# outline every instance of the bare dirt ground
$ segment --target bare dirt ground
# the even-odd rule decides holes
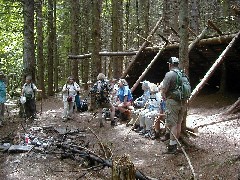
[[[54,141],[61,138],[61,142],[68,142],[83,146],[104,158],[109,158],[109,153],[114,159],[125,154],[129,155],[130,160],[134,163],[135,168],[139,170],[147,176],[161,180],[193,179],[193,173],[186,158],[183,153],[172,155],[162,154],[166,149],[166,144],[157,140],[152,140],[145,138],[130,130],[131,127],[126,127],[126,122],[121,122],[115,127],[110,127],[110,122],[106,121],[104,128],[99,128],[99,123],[95,118],[89,122],[92,116],[91,112],[75,113],[74,119],[63,123],[61,118],[63,109],[63,103],[59,97],[56,97],[43,100],[43,112],[37,116],[40,117],[32,122],[14,116],[11,111],[6,119],[4,125],[0,130],[0,137],[2,142],[12,142],[17,144],[21,143],[21,136],[27,133],[34,133],[35,136]],[[209,180],[240,180],[240,122],[239,118],[226,121],[225,117],[218,115],[224,111],[237,100],[238,96],[210,94],[197,97],[188,112],[187,121],[188,126],[193,128],[198,127],[197,136],[189,136],[189,141],[192,147],[184,147],[192,165],[196,179]],[[62,149],[54,148],[49,144],[46,149],[42,150],[33,148],[31,151],[23,153],[0,153],[0,179],[3,180],[74,180],[78,179],[101,180],[106,180],[111,179],[111,168],[105,167],[106,168],[97,167],[93,169],[89,168],[84,161],[75,154],[75,157],[64,154]],[[67,135],[60,135],[56,131],[57,128],[61,129],[77,129],[79,133]],[[40,131],[30,132],[30,127],[45,127]],[[102,151],[100,147],[101,144],[108,147],[108,151]],[[40,102],[37,103],[38,110],[40,110]],[[108,152],[104,156],[104,152]]]

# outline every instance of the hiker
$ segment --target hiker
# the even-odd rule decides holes
[[[166,153],[169,154],[175,154],[177,151],[177,142],[172,133],[174,134],[176,138],[180,138],[181,129],[181,125],[183,118],[183,114],[185,111],[186,106],[184,102],[177,98],[176,99],[173,93],[176,88],[177,84],[177,78],[178,74],[173,71],[179,71],[179,66],[178,68],[179,63],[179,59],[175,57],[171,57],[168,62],[169,66],[169,72],[167,72],[163,80],[162,91],[162,96],[165,101],[166,99],[166,112],[165,110],[166,116],[166,127],[170,129],[171,133],[168,131],[166,131],[165,137],[161,140],[164,141],[170,138],[170,142],[168,146],[167,145],[167,149]]]
[[[144,91],[142,95],[135,100],[134,103],[133,102],[135,108],[138,108],[134,111],[133,115],[134,113],[134,118],[130,119],[132,120],[126,124],[126,126],[130,126],[134,125],[135,126],[131,128],[134,129],[135,129],[139,127],[139,118],[136,118],[139,116],[139,112],[143,109],[138,109],[140,108],[144,108],[145,105],[147,101],[150,97],[150,82],[148,81],[144,81],[140,83],[142,83],[142,90]]]
[[[111,90],[112,90],[111,85],[108,79],[107,80],[105,76],[103,73],[99,73],[97,77],[97,82],[95,83],[94,84],[90,91],[94,100],[95,101],[97,110],[98,116],[100,123],[100,128],[104,126],[103,121],[102,112],[103,114],[103,108],[109,108],[110,110],[111,127],[116,125],[114,118],[115,116],[115,108],[111,102],[110,98],[110,94]]]
[[[22,88],[22,91],[21,96],[26,98],[26,102],[24,102],[24,109],[26,118],[30,118],[32,119],[36,118],[36,104],[35,100],[36,92],[42,90],[38,90],[36,86],[32,81],[32,76],[28,75],[27,75],[25,79],[25,83]]]
[[[140,135],[144,135],[144,137],[151,137],[153,132],[153,123],[156,117],[158,116],[160,108],[160,104],[161,96],[159,92],[158,93],[158,89],[157,85],[152,83],[150,87],[150,97],[146,103],[146,107],[144,111],[140,112],[139,121],[140,119],[140,127],[141,131],[139,133]]]
[[[63,87],[62,89],[63,97],[64,108],[63,117],[63,121],[67,120],[68,119],[72,119],[73,108],[75,101],[75,96],[76,96],[78,91],[80,91],[80,86],[75,82],[73,77],[69,76],[66,83]]]
[[[160,108],[158,116],[156,117],[154,121],[153,128],[154,129],[153,133],[151,137],[152,140],[160,138],[160,134],[162,134],[166,132],[165,128],[163,128],[164,126],[162,125],[162,129],[160,128],[161,126],[161,121],[165,123],[165,114],[166,104],[165,99],[164,101],[161,95],[162,88],[163,82],[161,82],[158,88],[159,89],[160,99],[161,97],[160,102]]]
[[[129,88],[127,81],[124,79],[120,79],[118,83],[119,84],[119,88],[117,93],[117,97],[116,108],[120,113],[120,116],[125,116],[121,118],[125,118],[126,120],[130,118],[131,112],[131,110],[134,110],[132,103],[133,99],[131,91]]]
[[[3,124],[4,118],[5,104],[4,104],[6,101],[6,87],[5,80],[5,76],[3,72],[0,72],[0,126],[4,125]]]

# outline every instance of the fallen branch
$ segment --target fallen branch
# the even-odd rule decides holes
[[[77,146],[74,146],[74,147],[70,145],[59,144],[58,147],[60,147],[64,149],[68,149],[70,153],[71,152],[75,154],[77,154],[82,158],[87,160],[91,160],[89,161],[94,162],[92,161],[102,164],[103,167],[107,167],[112,168],[112,160],[108,159],[104,159],[100,158],[94,154],[85,152],[86,151],[79,150]],[[141,171],[137,170],[136,169],[135,177],[136,179],[141,180],[151,180],[155,178],[148,177],[144,175]]]
[[[193,175],[193,179],[196,180],[197,180],[195,172],[190,160],[190,159],[183,147],[176,136],[174,135],[170,128],[167,127],[164,122],[161,122],[169,131],[173,136],[175,140],[176,140],[178,144],[185,156],[189,165]]]

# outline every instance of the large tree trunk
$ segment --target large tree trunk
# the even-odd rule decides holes
[[[149,0],[139,0],[139,12],[140,10],[139,17],[139,23],[140,27],[139,27],[140,29],[139,33],[141,37],[147,38],[147,36],[149,33],[149,11],[150,5]],[[144,43],[144,39],[140,39],[140,44]]]
[[[94,82],[97,80],[97,76],[101,71],[102,73],[102,66],[101,59],[99,55],[99,54],[101,47],[100,39],[101,37],[101,25],[100,18],[101,14],[102,0],[97,0],[99,1],[94,0],[92,1],[93,5],[92,22],[93,22],[92,31],[92,45],[93,51],[92,49],[91,68],[91,81]],[[90,108],[88,109],[92,110],[96,108],[95,105],[95,103],[91,97]]]
[[[38,71],[38,75],[39,89],[43,90],[42,91],[42,97],[45,98],[46,98],[44,80],[44,65],[43,48],[43,24],[42,7],[43,3],[42,0],[37,0],[35,4],[36,4],[36,23],[37,29],[36,27],[37,37],[37,53]]]
[[[58,87],[59,77],[59,66],[58,49],[57,32],[57,22],[56,24],[57,17],[56,10],[57,4],[57,0],[55,0],[53,1],[54,7],[54,22],[53,26],[54,42],[53,48],[54,52],[54,91],[57,92],[59,91],[59,85]]]
[[[113,23],[112,30],[112,51],[122,51],[123,49],[123,9],[123,1],[121,0],[112,0],[112,25]],[[123,57],[112,57],[112,61],[113,77],[116,78],[120,78],[121,74],[122,74],[123,64]]]
[[[34,39],[34,0],[25,0],[24,2],[23,0],[23,5],[24,23],[24,35],[23,56],[23,63],[24,67],[23,78],[28,75],[31,75],[33,79],[33,82],[35,82],[35,55],[34,48],[35,50]]]
[[[87,53],[89,49],[90,35],[89,36],[90,28],[92,26],[89,26],[90,18],[90,13],[88,9],[90,8],[90,5],[88,0],[84,0],[82,5],[83,7],[83,11],[82,26],[86,28],[83,28],[81,37],[82,41],[82,48],[84,53]],[[82,72],[82,82],[84,86],[85,91],[86,90],[88,89],[88,85],[87,83],[89,79],[90,65],[89,59],[81,62]]]
[[[71,9],[71,54],[76,55],[80,54],[79,53],[79,31],[80,27],[79,25],[80,7],[79,0],[72,0],[70,1]],[[75,79],[76,82],[79,83],[78,70],[78,61],[71,61],[71,71],[72,75]]]
[[[54,40],[53,23],[53,0],[48,0],[48,31],[48,96],[52,96],[54,95],[53,86],[53,67],[54,69],[53,62],[53,44]]]
[[[199,17],[198,1],[199,0],[191,0],[190,7],[190,12],[191,16],[190,21],[190,27],[193,31],[195,34],[199,34],[199,22],[198,22],[200,18]]]
[[[187,75],[189,72],[189,65],[188,40],[189,35],[188,34],[188,27],[189,23],[188,12],[188,0],[181,0],[180,3],[179,23],[179,33],[180,39],[179,48],[179,52],[180,66],[185,72]],[[186,129],[186,118],[187,112],[185,112],[185,115],[182,124],[182,131],[184,132]]]

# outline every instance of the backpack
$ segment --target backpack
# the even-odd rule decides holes
[[[109,81],[104,80],[100,80],[96,82],[93,86],[90,91],[90,94],[94,95],[96,99],[97,102],[98,100],[98,103],[107,102],[109,102],[110,92],[112,89],[110,84]]]
[[[175,100],[185,100],[189,99],[189,98],[191,95],[191,87],[188,76],[181,70],[171,70],[174,71],[176,73],[177,73],[176,87],[173,91],[173,96]]]

